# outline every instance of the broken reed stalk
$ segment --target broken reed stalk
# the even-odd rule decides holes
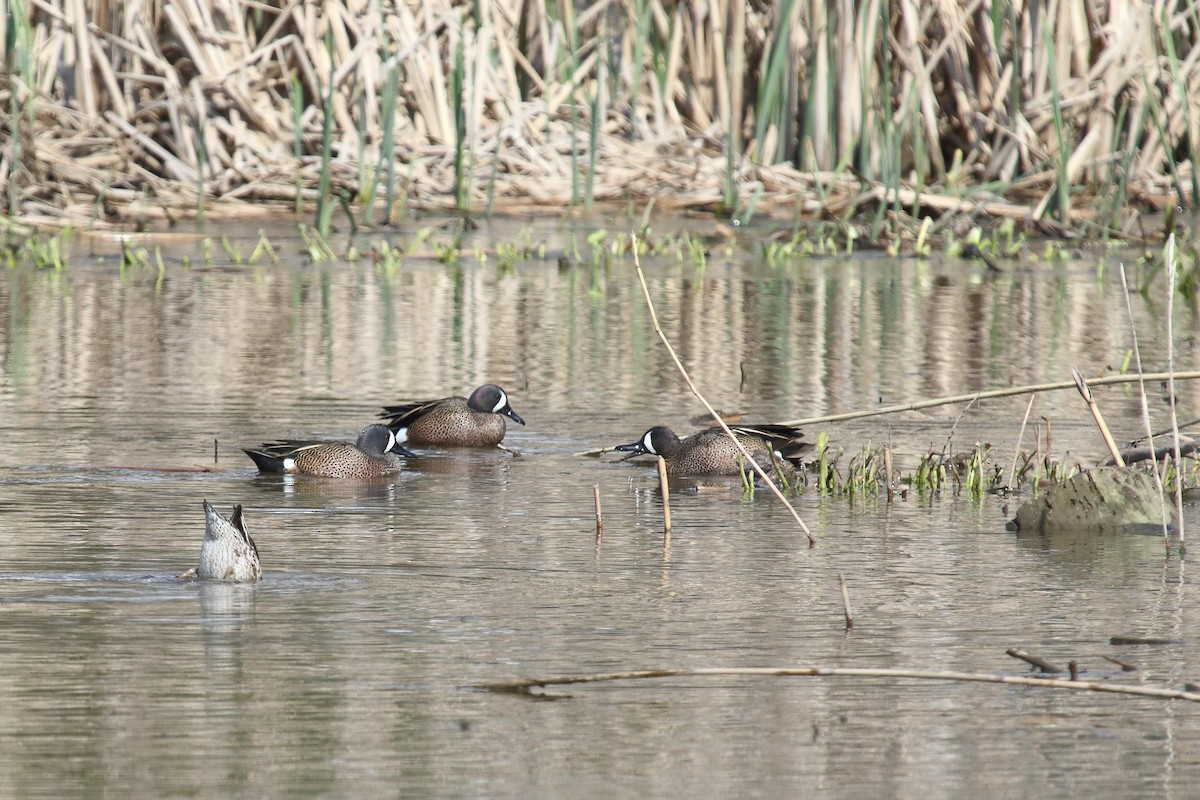
[[[848,631],[853,628],[854,621],[849,598],[847,584],[843,573],[839,573],[840,588],[842,597],[845,620],[845,626]]]
[[[671,529],[670,501],[668,480],[665,459],[661,456],[657,456],[657,466],[663,505],[664,535],[669,538]]]
[[[594,502],[596,526],[595,531],[595,537],[596,545],[599,546],[601,544],[603,528],[601,502],[599,484],[595,484],[593,488],[594,490]]]
[[[1118,467],[1124,467],[1125,463],[1108,427],[1099,408],[1079,370],[1073,367],[1072,372],[1076,387],[1088,406],[1114,462]]]
[[[1009,491],[1013,490],[1013,483],[1017,462],[1019,458],[1020,449],[1024,434],[1035,397],[1035,395],[1031,395],[1029,399],[1015,448],[1008,479],[1006,483],[1005,489]]]
[[[893,482],[895,475],[893,468],[893,463],[892,452],[889,445],[884,448],[883,456],[886,485],[886,498],[888,503],[892,502],[894,494]]]
[[[1154,445],[1154,435],[1149,414],[1144,381],[1141,377],[1143,373],[1139,347],[1124,263],[1120,262],[1119,271],[1130,325],[1135,366],[1139,377],[1138,386],[1138,397],[1141,416],[1147,432],[1147,441],[1150,457],[1154,459],[1153,476],[1161,504],[1162,530],[1165,544],[1169,535],[1169,529],[1164,488]],[[1129,453],[1125,454],[1127,463],[1133,460]]]
[[[1182,504],[1183,471],[1181,458],[1174,371],[1173,301],[1176,289],[1176,277],[1177,265],[1175,255],[1175,236],[1173,232],[1168,239],[1167,255],[1168,267],[1167,294],[1167,323],[1168,333],[1167,346],[1168,388],[1169,408],[1172,425],[1176,477],[1175,488],[1176,517],[1181,549],[1184,541],[1184,522]]]
[[[1066,381],[981,391],[896,405],[864,411],[842,413],[780,422],[779,424],[799,427],[808,425],[853,420],[955,404],[970,401],[1076,388],[1075,381]],[[1102,386],[1131,383],[1139,381],[1200,380],[1200,370],[1173,373],[1153,373],[1142,376],[1118,375],[1090,379],[1087,384],[1091,388]]]
[[[700,401],[745,459],[745,463],[751,466],[780,501],[785,505],[808,539],[810,546],[816,545],[816,539],[789,501],[737,438],[712,405],[707,401],[694,384],[662,329],[659,323],[640,262],[638,254],[638,237],[633,234],[633,250],[635,266],[653,327],[691,391]]]
[[[738,668],[711,667],[707,668],[647,670],[546,677],[476,685],[470,688],[500,693],[531,695],[531,689],[553,686],[645,679],[670,678],[748,676],[799,677],[855,677],[972,682],[1017,685],[1080,691],[1088,691],[1182,700],[1200,703],[1200,692],[1141,686],[1134,686],[1088,681],[1077,681],[1049,678],[949,671],[913,670],[889,668],[826,668],[822,667]]]
[[[1009,648],[1006,652],[1007,655],[1030,664],[1045,673],[1055,674],[1063,672],[1063,669],[1044,659],[1027,653],[1017,648]]]

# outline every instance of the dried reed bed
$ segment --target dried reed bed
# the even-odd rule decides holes
[[[335,0],[10,0],[11,17],[0,17],[5,115],[0,121],[0,213],[35,223],[193,214],[200,208],[234,211],[337,194],[393,218],[409,206],[505,210],[524,205],[560,207],[618,200],[749,213],[850,215],[870,208],[896,218],[953,212],[1045,221],[1072,228],[1125,220],[1140,206],[1190,201],[1197,193],[1199,22],[1188,3],[1074,0],[1046,3],[782,0],[770,5],[742,0],[602,0],[582,10],[566,0],[551,3]]]

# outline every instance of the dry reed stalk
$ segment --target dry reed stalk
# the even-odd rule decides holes
[[[1086,403],[1101,434],[1113,460],[1117,466],[1124,467],[1125,464],[1118,447],[1105,421],[1098,404],[1094,399],[1087,384],[1078,369],[1072,367],[1072,373],[1076,387]]]
[[[689,388],[732,442],[743,458],[746,465],[750,466],[765,484],[786,507],[808,539],[810,546],[815,546],[816,539],[794,508],[776,485],[733,433],[722,417],[699,391],[691,379],[670,342],[666,337],[660,325],[638,256],[638,249],[635,245],[632,249],[635,261],[635,266],[653,327]],[[665,463],[660,456],[660,475],[665,483]]]
[[[1060,382],[1029,385],[977,392],[900,404],[864,411],[843,413],[806,418],[779,423],[796,427],[809,425],[844,421],[917,410],[978,400],[1078,388],[1074,380]],[[1165,381],[1171,378],[1172,373],[1151,373],[1140,376],[1116,375],[1095,378],[1088,381],[1088,387],[1133,383],[1140,380],[1153,381]],[[1173,373],[1174,380],[1200,380],[1200,370]]]
[[[663,513],[664,535],[665,539],[669,541],[671,530],[670,496],[668,479],[665,460],[660,455],[657,459],[657,468],[659,480],[660,490],[663,502]]]
[[[1028,402],[1026,411],[1019,432],[1018,439],[1014,448],[1014,455],[1012,460],[1008,479],[1004,488],[1006,492],[1012,490],[1016,467],[1024,434],[1032,408],[1035,397],[1035,395],[1031,395]]]
[[[596,546],[599,547],[602,539],[603,527],[601,503],[599,484],[595,484],[593,488],[594,492],[594,504],[596,525],[595,530],[595,536]]]
[[[1138,340],[1124,263],[1118,265],[1131,333],[1135,368],[1138,376],[1138,397],[1140,414],[1147,433],[1147,439],[1150,456],[1154,461],[1153,477],[1160,498],[1163,523],[1162,531],[1165,543],[1169,535],[1169,527],[1165,504],[1165,492],[1154,446],[1154,436],[1149,413]]]
[[[476,685],[471,688],[501,693],[530,694],[532,689],[545,687],[616,681],[668,678],[715,677],[745,676],[750,677],[842,677],[905,679],[990,683],[1106,693],[1200,702],[1200,692],[1135,685],[1120,685],[1109,682],[1086,682],[1047,678],[947,671],[870,668],[783,667],[737,668],[711,667],[707,668],[644,670],[546,677]]]
[[[1176,517],[1181,548],[1185,539],[1182,499],[1183,483],[1183,472],[1177,411],[1177,402],[1175,386],[1174,361],[1174,338],[1173,315],[1174,297],[1177,285],[1176,281],[1175,234],[1169,236],[1167,249],[1168,281],[1166,289],[1168,295],[1167,304],[1167,358],[1168,374],[1167,383],[1176,475],[1175,490]]]
[[[854,626],[854,620],[849,598],[847,585],[844,574],[839,573],[839,578],[840,588],[843,604],[845,624],[846,629],[849,630]]]

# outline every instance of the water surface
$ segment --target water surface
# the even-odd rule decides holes
[[[95,241],[60,274],[19,268],[0,275],[0,639],[4,652],[0,795],[167,795],[748,797],[1189,796],[1200,774],[1200,725],[1193,705],[1110,695],[964,683],[850,678],[703,678],[621,682],[550,689],[542,702],[468,687],[523,677],[657,668],[806,666],[934,669],[1026,674],[1004,651],[1017,646],[1064,665],[1074,659],[1092,680],[1177,687],[1197,678],[1200,655],[1187,615],[1198,599],[1183,563],[1155,537],[1043,537],[1006,532],[1014,500],[947,495],[847,501],[804,493],[794,503],[820,541],[814,548],[767,493],[745,499],[737,483],[674,487],[670,546],[665,548],[653,465],[575,454],[635,439],[654,423],[686,431],[700,408],[655,335],[630,261],[599,268],[566,257],[581,240],[565,227],[538,226],[551,255],[505,267],[466,255],[453,267],[414,256],[392,273],[365,261],[310,264],[288,230],[272,231],[280,263],[203,263],[201,237],[226,233],[248,252],[258,232],[227,226],[170,241],[166,270],[120,270],[107,242]],[[1091,375],[1119,368],[1133,341],[1114,258],[1007,264],[999,276],[961,260],[809,259],[771,267],[749,241],[731,250],[715,243],[704,267],[670,257],[646,259],[647,278],[662,325],[696,383],[715,406],[765,420],[795,419],[984,389],[1068,379],[1072,365]],[[277,438],[352,438],[386,403],[466,392],[487,380],[503,384],[528,427],[511,426],[506,444],[518,452],[427,453],[396,480],[361,483],[259,476],[238,448]],[[927,448],[990,442],[1008,463],[1027,407],[1023,397],[869,419],[811,427],[851,454],[890,441],[907,470]],[[176,581],[198,559],[205,497],[223,510],[242,502],[265,567],[259,586]],[[1057,457],[1093,464],[1105,452],[1077,394],[1039,394],[1031,417]],[[1164,302],[1151,295],[1130,297],[1147,370],[1165,367]],[[1122,387],[1096,390],[1118,439],[1139,436],[1136,395]],[[838,578],[846,577],[857,623],[845,631]],[[1195,337],[1178,334],[1176,364],[1195,365]],[[472,234],[480,249],[512,235],[519,224]],[[1113,634],[1166,637],[1161,645],[1110,645]],[[1195,307],[1178,301],[1177,330],[1195,330]],[[592,497],[599,486],[605,533],[597,546]],[[1193,387],[1180,385],[1181,414],[1196,416]],[[1166,420],[1161,388],[1151,386],[1151,415]],[[1139,667],[1124,673],[1106,655]]]

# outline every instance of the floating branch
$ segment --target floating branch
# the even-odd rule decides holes
[[[800,419],[778,423],[793,426],[801,426],[858,419],[929,408],[977,400],[1021,395],[1031,393],[1078,388],[1073,381],[1039,384],[976,392],[897,405],[865,411],[851,412]],[[1115,375],[1088,380],[1088,387],[1132,383],[1140,381],[1193,380],[1200,379],[1200,370],[1171,373],[1154,373],[1142,375]]]
[[[1034,677],[950,671],[936,671],[881,668],[825,668],[821,667],[769,668],[718,668],[707,668],[645,670],[560,676],[475,685],[470,688],[500,693],[533,695],[532,689],[566,685],[645,679],[726,676],[818,677],[855,677],[992,683],[1108,693],[1183,700],[1200,703],[1200,692],[1140,686]]]

